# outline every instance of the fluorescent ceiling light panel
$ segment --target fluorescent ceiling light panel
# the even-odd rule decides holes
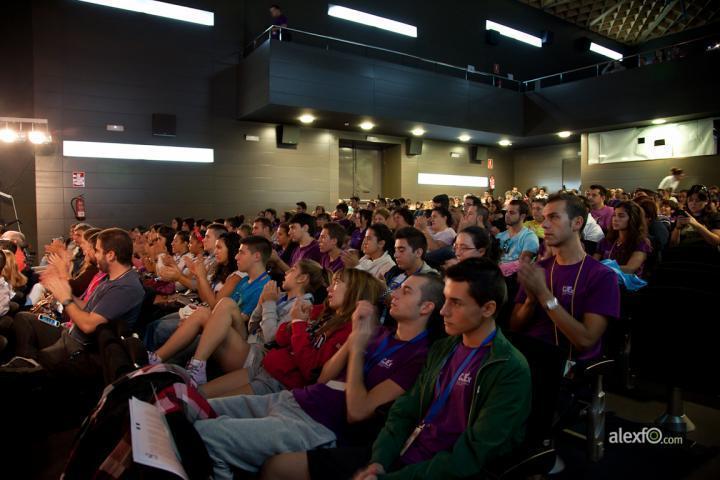
[[[589,50],[612,59],[615,60],[619,60],[623,58],[623,54],[592,42],[591,42]]]
[[[63,141],[63,155],[67,157],[81,157],[138,160],[167,161],[205,163],[214,163],[214,150],[206,148],[175,147],[169,146],[132,144],[76,141]]]
[[[417,36],[417,27],[415,26],[378,16],[341,6],[329,4],[328,9],[328,15],[334,17],[378,28],[400,34],[416,38]]]
[[[453,175],[440,174],[424,173],[418,173],[418,184],[433,185],[458,186],[477,187],[488,187],[488,177]]]
[[[209,26],[214,26],[214,14],[213,12],[196,9],[154,0],[79,0],[84,2],[132,11],[188,22]]]
[[[540,38],[495,22],[486,19],[486,30],[494,30],[504,36],[509,37],[536,47],[542,47],[542,39]]]

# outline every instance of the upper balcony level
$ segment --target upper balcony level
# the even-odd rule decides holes
[[[292,29],[280,29],[280,39],[271,39],[269,28],[246,49],[238,67],[237,115],[239,119],[294,123],[301,113],[314,112],[318,118],[315,126],[340,129],[370,118],[384,134],[406,136],[413,127],[421,125],[432,138],[455,140],[460,133],[471,134],[473,143],[494,143],[501,138],[510,138],[516,146],[530,146],[561,130],[598,130],[624,127],[658,117],[680,119],[714,116],[720,114],[720,96],[716,92],[720,66],[720,48],[708,48],[716,39],[707,37],[668,48],[661,61],[654,61],[656,52],[644,52],[615,62],[611,61],[549,76],[525,81],[474,71],[385,49]]]

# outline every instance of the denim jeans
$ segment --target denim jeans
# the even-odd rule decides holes
[[[336,434],[311,418],[298,404],[290,390],[277,393],[268,395],[240,395],[209,400],[219,418],[196,421],[194,425],[204,441],[214,465],[214,479],[233,479],[233,467],[256,473],[268,458],[277,454],[289,452],[305,451],[321,447],[334,447]]]
[[[170,337],[178,327],[180,320],[179,314],[176,312],[165,316],[148,324],[145,331],[144,343],[149,351],[154,351],[161,347]]]

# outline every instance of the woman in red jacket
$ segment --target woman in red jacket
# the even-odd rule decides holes
[[[202,392],[209,398],[213,398],[240,394],[267,394],[287,389],[298,388],[314,383],[323,365],[344,344],[352,329],[351,317],[357,303],[362,300],[375,304],[380,301],[385,289],[382,283],[367,272],[354,269],[344,269],[334,275],[332,284],[328,288],[328,294],[325,304],[324,314],[318,321],[309,321],[312,305],[308,302],[296,301],[291,311],[292,321],[285,324],[277,331],[275,340],[276,345],[267,352],[260,367],[236,370],[211,381],[201,387]]]

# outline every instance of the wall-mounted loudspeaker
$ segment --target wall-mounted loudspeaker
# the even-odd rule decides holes
[[[418,155],[422,154],[423,140],[418,138],[406,138],[406,155],[410,156],[414,155]]]
[[[469,158],[471,163],[482,164],[487,161],[488,155],[488,148],[483,146],[475,145],[470,145],[470,154]]]
[[[299,127],[295,126],[285,125],[278,125],[276,128],[276,135],[277,145],[281,147],[295,147],[299,142],[300,131]]]
[[[170,114],[152,113],[152,135],[157,136],[163,136],[172,137],[176,136],[176,115]]]

